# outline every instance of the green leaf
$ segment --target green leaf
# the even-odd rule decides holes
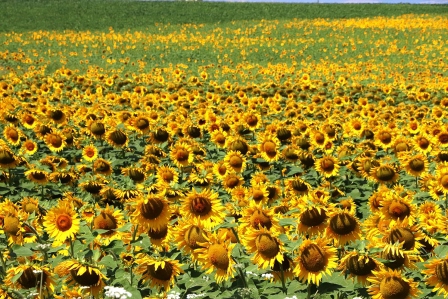
[[[447,256],[448,252],[448,245],[441,245],[437,246],[434,250],[434,251],[438,257],[445,258]]]
[[[107,255],[101,259],[99,263],[101,265],[105,266],[105,267],[113,269],[117,267],[118,265],[117,263],[111,255]]]
[[[279,220],[279,224],[282,226],[296,226],[297,224],[297,219],[295,218],[284,218]]]
[[[297,293],[306,289],[307,289],[307,285],[305,283],[301,283],[295,280],[293,280],[289,285],[287,289],[287,294],[292,295],[297,294]]]
[[[126,224],[116,230],[119,232],[129,232],[131,229],[133,225],[131,222],[127,222]]]
[[[13,252],[18,256],[31,256],[35,253],[33,251],[26,247],[19,247],[21,248],[13,249]]]

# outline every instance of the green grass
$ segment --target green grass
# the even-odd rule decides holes
[[[448,15],[448,5],[372,4],[298,4],[276,3],[227,3],[193,2],[148,2],[134,1],[76,0],[72,1],[60,0],[37,1],[33,0],[16,0],[12,1],[0,0],[0,9],[2,16],[0,23],[0,31],[5,32],[13,31],[18,32],[40,30],[107,30],[111,25],[115,30],[126,29],[144,29],[158,23],[182,24],[187,23],[224,23],[234,21],[267,19],[265,20],[277,20],[297,18],[348,18],[382,16],[396,16],[406,14],[417,14]]]

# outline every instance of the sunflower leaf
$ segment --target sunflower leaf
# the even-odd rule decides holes
[[[18,256],[31,256],[35,253],[33,251],[26,247],[20,247],[16,249],[13,249],[13,252]]]
[[[113,269],[117,267],[118,265],[117,263],[111,255],[107,255],[101,259],[99,263],[101,265],[103,265],[108,268]]]
[[[116,231],[121,232],[126,232],[130,231],[131,228],[133,224],[131,222],[127,222],[126,224],[116,230]]]
[[[303,283],[301,283],[295,280],[293,280],[289,285],[287,290],[287,294],[295,294],[301,291],[306,289],[307,287],[307,285]]]

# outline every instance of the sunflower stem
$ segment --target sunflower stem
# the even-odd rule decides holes
[[[416,176],[415,185],[416,183],[416,187],[418,190],[418,176]]]
[[[312,283],[308,283],[307,290],[307,299],[310,299],[311,297],[311,291]]]
[[[74,258],[74,248],[72,239],[70,236],[69,240],[70,244],[70,253],[72,258]]]
[[[40,282],[39,297],[41,299],[43,299],[42,294],[43,278],[43,271],[45,270],[41,269],[41,275]]]
[[[0,252],[0,261],[2,266],[1,270],[2,276],[3,278],[6,274],[6,266],[5,262],[3,258],[3,254],[4,253]]]
[[[283,265],[281,262],[280,264],[281,279],[282,285],[282,290],[285,295],[287,294],[287,290],[286,288],[285,281],[284,272]]]

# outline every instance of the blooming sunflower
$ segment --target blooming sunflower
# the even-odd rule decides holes
[[[381,184],[387,184],[394,183],[398,180],[399,176],[399,174],[397,170],[393,165],[387,164],[379,164],[381,165],[375,167],[370,170],[370,174],[369,178]]]
[[[0,144],[0,168],[6,169],[15,168],[20,162],[20,160],[6,145],[4,146]]]
[[[382,202],[382,207],[380,211],[382,219],[389,219],[393,222],[402,221],[407,217],[409,225],[412,225],[415,220],[416,206],[412,202],[412,197],[408,195],[402,197],[394,192],[387,192],[386,196]]]
[[[134,209],[135,209],[131,215],[131,221],[136,224],[138,224],[141,229],[148,230],[149,228],[154,229],[160,229],[164,227],[169,221],[171,216],[171,209],[169,206],[168,202],[165,198],[155,194],[151,194],[147,196],[134,199],[131,205],[135,205]]]
[[[163,289],[164,292],[168,292],[175,283],[175,279],[179,274],[184,272],[181,268],[181,264],[176,260],[165,258],[154,259],[154,258],[147,256],[143,256],[135,260],[138,266],[134,269],[136,273],[142,275],[142,282],[149,282],[152,288],[156,288],[159,292]]]
[[[222,178],[222,182],[221,183],[226,191],[229,193],[232,193],[233,189],[237,188],[239,186],[243,185],[244,181],[240,174],[236,173],[232,171],[227,171],[226,175]]]
[[[199,243],[205,242],[208,240],[206,238],[209,234],[204,225],[198,218],[192,218],[194,219],[181,220],[176,227],[174,233],[174,241],[177,245],[177,248],[191,255],[193,261],[197,260],[197,253],[195,250],[201,247]]]
[[[93,228],[95,229],[105,231],[97,235],[97,241],[106,246],[113,240],[121,239],[121,234],[117,229],[124,225],[124,217],[121,210],[112,208],[107,204],[105,208],[101,209],[97,203],[96,208],[99,213],[93,220]]]
[[[162,186],[166,186],[171,184],[172,183],[177,183],[179,179],[179,177],[178,173],[173,167],[167,166],[161,166],[157,168],[157,172],[156,176],[157,180],[157,184],[162,187]]]
[[[226,167],[226,169],[231,169],[236,172],[238,173],[244,171],[244,170],[246,166],[246,160],[244,156],[238,151],[229,151],[224,158],[224,162]]]
[[[432,139],[425,134],[421,133],[420,134],[414,137],[413,140],[413,148],[417,151],[423,154],[427,154],[430,152],[431,152],[433,145]]]
[[[22,148],[21,153],[25,154],[30,156],[37,152],[38,148],[38,147],[37,143],[30,139],[28,139],[22,144]]]
[[[332,156],[327,155],[317,160],[315,164],[316,170],[322,175],[327,178],[334,176],[337,176],[340,167],[338,159]]]
[[[310,204],[306,195],[304,199],[300,199],[298,206],[300,208],[300,212],[298,215],[297,233],[311,236],[316,235],[323,233],[326,228],[328,224],[328,217],[329,207],[326,205],[315,203]]]
[[[55,130],[52,130],[52,132],[50,132],[44,136],[44,141],[47,146],[50,150],[54,152],[58,152],[62,151],[65,148],[66,144],[66,140],[65,142],[66,137],[61,133]]]
[[[291,196],[296,196],[308,194],[311,190],[311,185],[304,180],[297,176],[286,180],[285,185],[285,193]]]
[[[277,161],[282,153],[279,152],[280,142],[277,137],[272,135],[267,134],[263,134],[259,136],[259,149],[261,156],[266,162],[270,162]]]
[[[147,232],[148,237],[150,238],[151,244],[156,250],[168,252],[170,248],[171,241],[173,237],[173,231],[174,227],[168,224],[165,224],[162,228],[156,229],[149,228]]]
[[[91,144],[89,145],[84,147],[82,151],[82,156],[86,161],[90,162],[95,161],[98,157],[98,150],[95,145]]]
[[[235,262],[231,256],[232,251],[236,244],[232,244],[225,234],[211,234],[205,237],[207,241],[199,243],[199,248],[194,251],[198,256],[198,261],[206,271],[205,273],[209,274],[216,270],[215,277],[216,282],[220,283],[234,277],[235,267],[234,268]]]
[[[78,214],[74,211],[73,206],[70,202],[66,201],[59,201],[58,205],[54,207],[47,211],[47,214],[43,218],[44,221],[43,224],[47,232],[54,241],[55,244],[61,244],[66,241],[67,238],[73,238],[80,228],[80,221],[78,217]]]
[[[393,298],[402,299],[410,299],[417,296],[420,291],[418,289],[418,283],[413,281],[412,279],[408,279],[402,276],[401,272],[399,271],[388,269],[377,271],[372,271],[373,276],[366,279],[372,283],[367,290],[372,297],[372,299],[389,299]]]
[[[190,192],[181,200],[182,204],[182,213],[184,217],[189,218],[197,218],[201,220],[206,228],[211,228],[216,225],[222,222],[225,216],[224,210],[225,209],[220,200],[217,193],[207,189],[202,190],[198,192],[194,189]]]
[[[243,207],[242,213],[241,211],[242,216],[239,220],[240,223],[239,228],[243,234],[248,229],[253,229],[257,230],[261,228],[266,228],[267,230],[271,230],[271,228],[274,230],[280,231],[279,220],[274,214],[274,210],[265,206],[264,207],[262,203],[258,203],[254,201],[250,201],[248,206]]]
[[[438,191],[443,192],[444,196],[448,194],[448,162],[444,162],[439,164],[436,171],[437,189]]]
[[[293,271],[296,276],[298,276],[299,280],[313,283],[318,286],[324,274],[331,275],[331,270],[337,267],[337,257],[336,253],[337,249],[331,246],[328,246],[326,239],[320,238],[313,240],[307,239],[303,241],[299,249],[299,254],[295,261],[296,262],[296,266]]]
[[[400,157],[400,161],[407,173],[415,177],[420,177],[428,173],[429,169],[429,163],[427,157],[420,153],[421,154],[413,155],[404,155]]]
[[[434,287],[433,292],[437,292],[438,295],[443,295],[445,299],[448,295],[448,257],[438,259],[433,259],[425,263],[424,266],[426,269],[421,272],[426,275],[425,280],[426,284],[432,287]]]
[[[37,168],[32,168],[24,173],[28,180],[41,185],[44,185],[48,183],[49,175],[49,174],[47,171],[43,170],[35,169]]]
[[[362,235],[360,227],[360,223],[356,216],[352,213],[346,210],[334,210],[329,213],[329,224],[325,232],[326,237],[334,241],[335,246],[344,245],[350,242],[361,239]]]
[[[5,127],[3,131],[3,135],[7,142],[13,146],[18,146],[20,143],[20,137],[23,136],[23,133],[13,125],[11,124],[9,124],[9,125]]]
[[[177,143],[171,147],[170,156],[171,159],[174,164],[179,168],[187,166],[193,162],[194,157],[191,146],[186,143]]]
[[[258,230],[252,229],[248,229],[242,240],[241,240],[243,244],[250,253],[254,253],[254,255],[251,259],[253,263],[257,264],[259,268],[264,269],[269,267],[273,267],[276,261],[282,264],[284,249],[283,244],[279,238],[278,239],[279,232],[271,231],[261,226]]]
[[[108,278],[103,274],[99,268],[89,264],[84,263],[74,260],[69,260],[64,263],[64,272],[68,272],[71,277],[72,283],[76,283],[82,287],[90,287],[85,289],[87,292],[91,292],[91,294],[97,296],[103,289],[105,285],[104,281]],[[65,273],[59,273],[62,274],[67,274]]]

